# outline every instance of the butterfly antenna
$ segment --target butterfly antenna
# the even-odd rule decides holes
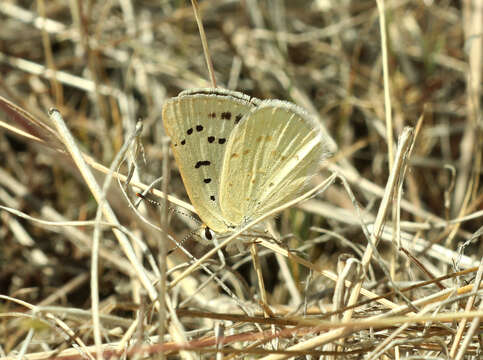
[[[198,230],[191,230],[181,241],[179,245],[183,245],[187,240],[193,237],[198,235],[199,236],[196,232]]]
[[[146,194],[137,192],[136,195],[138,197],[142,200],[143,200],[149,203],[154,206],[161,206],[161,203],[147,196]],[[139,204],[139,202],[138,202],[135,204],[136,208]]]
[[[179,210],[179,209],[171,207],[168,206],[168,210],[170,213],[174,213],[188,218],[194,221],[200,225],[202,224],[200,220],[196,217],[188,213]],[[146,192],[141,193],[137,192],[136,195],[138,197],[142,200],[146,201],[154,206],[161,206],[161,203],[147,196]]]
[[[183,245],[188,239],[196,236],[202,238],[197,232],[198,230],[197,228],[186,235],[174,248],[170,249],[167,253],[168,255],[175,251],[175,250]],[[168,207],[169,213],[173,213],[181,215],[186,217],[196,222],[201,226],[202,224],[200,220],[192,215],[172,207]],[[147,194],[139,192],[135,194],[141,199],[149,203],[154,206],[161,206],[161,203],[147,196]]]
[[[168,250],[167,254],[169,255],[174,252],[177,248],[181,248],[185,243],[188,239],[193,238],[198,238],[202,239],[202,237],[197,233],[198,229],[197,229],[190,231],[182,240],[176,243],[176,246],[169,250]]]
[[[141,193],[137,192],[136,194],[140,199],[133,205],[137,208],[142,200],[145,200],[156,206],[161,206],[161,203],[160,203],[153,199],[147,197],[148,193],[160,182],[162,181],[163,177],[160,177],[156,179]]]
[[[196,217],[190,214],[175,208],[168,207],[168,210],[173,213],[180,215],[181,215],[190,219],[197,223],[197,224],[201,226],[202,224],[202,222]]]

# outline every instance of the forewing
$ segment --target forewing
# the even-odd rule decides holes
[[[257,108],[250,111],[233,131],[229,139],[223,161],[220,186],[220,203],[222,214],[227,221],[239,225],[246,221],[251,220],[297,197],[303,190],[308,180],[314,173],[320,162],[328,156],[327,137],[322,132],[320,125],[300,108],[290,103],[275,100],[263,101]]]
[[[172,142],[171,147],[188,195],[199,216],[206,225],[217,232],[226,232],[227,228],[221,213],[218,196],[220,183],[220,176],[224,153],[231,132],[241,119],[258,101],[241,93],[218,89],[195,89],[182,92],[178,96],[167,101],[164,105],[162,114],[164,127]]]

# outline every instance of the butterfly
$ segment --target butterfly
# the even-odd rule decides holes
[[[289,102],[277,100],[260,100],[238,92],[215,88],[202,88],[183,91],[177,97],[167,100],[163,106],[162,115],[165,131],[171,139],[171,147],[188,195],[198,215],[206,225],[205,237],[209,239],[213,236],[210,229],[219,234],[229,233],[288,201],[295,199],[304,189],[310,177],[314,175],[321,161],[329,156],[328,139],[320,125],[301,108]]]

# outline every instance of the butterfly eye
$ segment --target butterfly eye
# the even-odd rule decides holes
[[[207,240],[213,240],[214,236],[214,234],[212,230],[207,226],[204,229],[204,238]]]

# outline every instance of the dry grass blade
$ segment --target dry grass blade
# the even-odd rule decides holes
[[[1,96],[0,97],[0,109],[11,118],[13,122],[17,125],[16,130],[13,128],[7,128],[7,130],[18,133],[18,134],[40,142],[55,149],[61,149],[61,143],[57,135],[54,130],[42,121],[38,119],[27,111]],[[7,127],[7,123],[2,122],[3,127]],[[24,132],[20,131],[24,128]]]

